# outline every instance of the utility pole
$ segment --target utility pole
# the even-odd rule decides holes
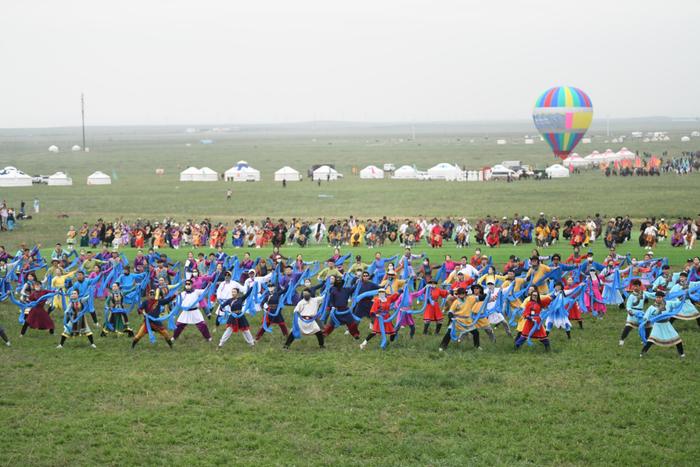
[[[86,149],[85,128],[85,120],[84,99],[84,95],[85,94],[81,93],[81,103],[82,125],[82,149],[84,153]]]

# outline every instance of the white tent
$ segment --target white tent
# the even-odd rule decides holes
[[[77,145],[73,145],[71,149],[73,150],[71,151],[77,152],[75,151],[79,151],[81,150],[81,146]]]
[[[249,166],[246,161],[239,161],[236,165],[225,172],[224,176],[227,181],[241,182],[252,181],[260,181],[261,177],[259,171]]]
[[[558,164],[554,164],[546,169],[545,170],[547,174],[550,178],[564,178],[570,176],[569,170],[562,165]]]
[[[319,167],[313,171],[313,181],[321,180],[323,181],[328,180],[332,181],[344,177],[334,169],[326,165],[324,165]]]
[[[72,179],[62,172],[57,172],[52,175],[48,177],[48,186],[70,186],[73,184]]]
[[[406,165],[404,165],[395,170],[392,179],[417,179],[419,176],[418,171],[413,167]]]
[[[576,153],[574,153],[562,161],[562,165],[565,167],[573,166],[574,168],[585,167],[590,165],[588,161],[581,157]]]
[[[278,170],[274,173],[274,181],[300,181],[302,178],[301,174],[296,170],[288,166],[284,166]]]
[[[32,186],[32,178],[23,172],[11,166],[8,166],[1,170],[0,171],[0,187],[11,187]]]
[[[111,184],[111,177],[101,171],[97,171],[87,177],[87,185],[104,185]]]
[[[687,136],[683,136],[681,139],[681,142],[689,142],[690,140],[691,139]]]
[[[446,163],[440,163],[435,166],[427,170],[429,179],[434,180],[456,180],[465,177],[461,169],[455,165],[450,164]]]
[[[188,167],[187,169],[183,170],[180,174],[180,181],[193,181],[195,177],[199,176],[199,171],[197,168],[193,167]]]
[[[218,179],[218,173],[215,171],[207,167],[203,167],[200,171],[199,177],[195,179],[192,180],[194,181],[217,181]]]
[[[57,153],[59,152],[59,148],[55,145],[52,145],[48,147],[48,151],[53,153]]]
[[[361,179],[384,179],[384,171],[373,165],[370,165],[360,170],[359,175]]]
[[[636,158],[636,154],[631,151],[625,147],[624,146],[621,150],[616,153],[616,156],[620,159],[634,159]]]

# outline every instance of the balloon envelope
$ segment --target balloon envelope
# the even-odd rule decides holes
[[[533,113],[533,120],[536,127],[550,146],[555,155],[563,159],[569,155],[584,136],[592,121],[593,111],[591,100],[586,93],[575,87],[562,86],[550,88],[537,99]]]

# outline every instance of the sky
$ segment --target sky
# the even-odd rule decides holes
[[[571,85],[583,89],[592,98],[596,117],[623,118],[653,116],[700,117],[700,55],[699,0],[667,0],[661,3],[620,0],[557,1],[387,0],[295,0],[218,1],[212,0],[149,0],[109,2],[102,0],[7,0],[0,11],[0,128],[73,126],[80,124],[80,93],[85,92],[88,125],[231,124],[297,122],[325,120],[375,122],[450,121],[530,118],[535,98],[550,86]]]

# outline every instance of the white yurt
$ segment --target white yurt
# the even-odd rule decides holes
[[[207,167],[201,167],[199,177],[194,180],[195,181],[208,181],[206,182],[214,181],[214,182],[218,180],[218,173],[215,171]]]
[[[576,153],[575,152],[561,162],[564,167],[569,167],[571,166],[575,168],[581,168],[586,167],[591,164],[587,161]]]
[[[621,160],[628,159],[634,159],[636,158],[636,154],[625,147],[623,147],[616,153],[617,157]]]
[[[681,142],[689,142],[690,140],[691,139],[687,136],[683,136],[682,138],[681,136]]]
[[[419,175],[417,170],[413,167],[406,165],[404,165],[395,170],[392,179],[418,179]]]
[[[81,150],[81,146],[77,145],[73,145],[71,149],[74,152],[80,151]]]
[[[111,177],[108,175],[100,171],[97,171],[87,177],[87,185],[106,185],[111,184]]]
[[[59,150],[58,146],[54,145],[52,145],[48,147],[48,151],[52,153],[58,153],[59,151]]]
[[[198,169],[194,167],[188,167],[187,169],[183,170],[180,174],[180,181],[194,181],[196,176],[197,178],[199,175],[199,169]]]
[[[370,165],[360,170],[359,175],[361,179],[384,179],[384,171],[381,169],[373,165]]]
[[[554,164],[546,169],[545,170],[547,174],[550,178],[564,178],[570,176],[569,169],[568,169],[562,165],[558,164]]]
[[[59,171],[48,177],[48,186],[71,186],[73,183],[72,178],[68,177],[64,172]]]
[[[326,165],[324,165],[319,167],[313,171],[313,180],[315,181],[320,180],[324,181],[328,180],[332,181],[344,177],[334,169]]]
[[[23,172],[11,166],[8,166],[1,170],[0,171],[0,187],[13,187],[32,186],[32,178]]]
[[[457,180],[464,177],[463,173],[460,168],[455,165],[450,164],[446,163],[440,163],[427,170],[428,176],[430,180]]]
[[[301,181],[302,177],[301,173],[294,169],[288,166],[284,166],[278,170],[274,174],[274,181],[280,181],[278,182],[287,181]]]
[[[261,177],[259,171],[249,166],[249,164],[245,161],[238,161],[236,165],[226,171],[224,175],[226,181],[242,182],[251,181],[260,181]]]

